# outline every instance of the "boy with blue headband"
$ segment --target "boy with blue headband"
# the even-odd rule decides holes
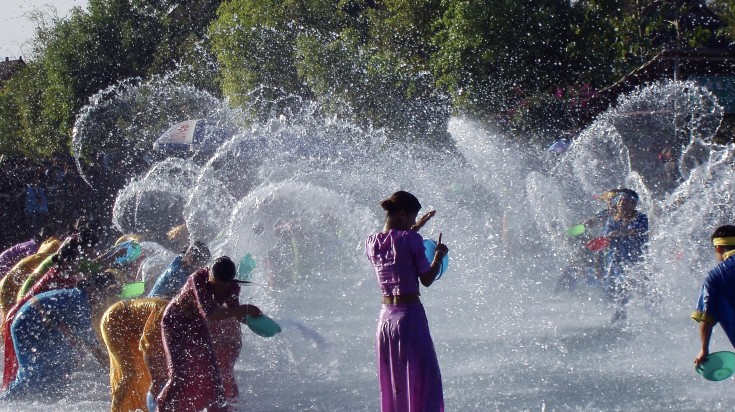
[[[735,226],[725,225],[716,229],[712,236],[712,243],[714,247],[716,261],[721,262],[711,270],[707,275],[702,286],[698,300],[696,311],[690,316],[699,323],[701,349],[694,361],[695,365],[699,365],[706,360],[709,353],[709,344],[713,328],[717,323],[721,325],[731,343],[735,348],[735,259],[730,258],[735,255]]]

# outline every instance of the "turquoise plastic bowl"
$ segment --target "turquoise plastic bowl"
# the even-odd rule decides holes
[[[263,337],[272,337],[281,332],[281,327],[272,319],[265,315],[262,315],[256,318],[249,315],[247,315],[245,319],[246,325],[256,334]]]
[[[721,381],[730,377],[735,371],[735,353],[727,351],[721,351],[709,354],[704,362],[695,368],[696,371],[706,379],[712,381]]]

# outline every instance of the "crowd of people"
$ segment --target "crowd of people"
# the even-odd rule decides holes
[[[111,411],[232,411],[238,406],[239,392],[233,369],[242,348],[241,324],[263,315],[258,306],[241,303],[237,266],[227,255],[214,258],[207,245],[200,241],[189,242],[141,296],[121,299],[122,286],[136,278],[137,269],[145,254],[130,255],[130,245],[142,240],[140,235],[126,235],[112,241],[98,222],[82,218],[65,231],[62,225],[33,222],[29,240],[12,245],[0,253],[0,301],[4,361],[1,399],[9,400],[61,394],[72,384],[71,373],[88,359],[110,368]],[[420,286],[430,287],[441,272],[442,260],[449,250],[440,237],[433,256],[428,256],[419,230],[435,216],[435,210],[418,217],[422,207],[417,197],[401,190],[380,203],[386,214],[384,228],[365,240],[365,255],[374,269],[382,299],[375,339],[381,411],[444,411],[441,371],[420,296]],[[637,210],[638,194],[629,188],[608,190],[600,197],[607,206],[584,222],[585,232],[606,240],[604,246],[590,251],[589,243],[574,257],[558,283],[559,289],[569,289],[586,276],[594,278],[615,307],[613,322],[624,322],[632,284],[638,278],[632,270],[644,260],[648,239],[648,216]],[[703,285],[693,318],[700,323],[701,349],[694,362],[699,365],[706,361],[714,325],[719,322],[735,347],[735,260],[735,226],[722,226],[711,236],[718,265],[709,273]],[[177,227],[169,235],[180,238],[187,228]]]
[[[124,235],[112,241],[100,235],[106,233],[97,221],[81,218],[66,232],[51,224],[33,232],[32,239],[12,245],[0,254],[0,268],[4,274],[0,283],[4,361],[1,400],[25,400],[42,396],[60,396],[73,384],[73,372],[91,360],[110,369],[111,411],[229,411],[237,409],[239,394],[233,368],[242,348],[241,324],[263,315],[257,306],[239,302],[240,286],[236,279],[237,265],[225,255],[214,259],[207,245],[199,240],[189,243],[142,295],[121,300],[122,286],[136,279],[136,272],[145,253],[131,254],[129,246],[143,240],[140,235]],[[421,204],[411,193],[398,192],[381,203],[387,214],[384,230],[367,238],[366,255],[375,267],[383,297],[376,339],[382,410],[443,410],[442,384],[438,361],[429,332],[428,322],[419,297],[419,283],[429,287],[440,272],[442,258],[449,249],[439,240],[433,261],[427,260],[419,231],[435,214],[434,210],[417,219]],[[179,227],[169,233],[174,237],[186,230]],[[399,355],[407,347],[407,356]]]
[[[95,179],[98,183],[94,189],[86,182],[78,169],[74,159],[69,155],[56,153],[50,159],[37,161],[17,156],[0,156],[0,221],[5,222],[3,230],[0,234],[0,250],[4,249],[28,238],[43,227],[52,227],[58,230],[68,230],[79,216],[95,216],[99,219],[109,220],[109,206],[112,202],[112,198],[122,183],[118,177],[109,170],[110,165],[103,162],[83,163],[85,176]]]
[[[16,244],[0,254],[0,268],[5,270],[0,284],[4,361],[1,400],[25,399],[63,394],[73,382],[68,377],[86,361],[93,359],[110,370],[111,403],[113,411],[153,410],[160,411],[235,411],[239,395],[233,369],[242,347],[240,327],[249,318],[258,318],[263,315],[257,306],[240,303],[236,264],[227,255],[213,259],[206,244],[196,241],[185,248],[170,264],[146,294],[121,300],[122,287],[135,279],[137,267],[145,254],[130,252],[129,246],[142,239],[136,235],[121,236],[112,245],[103,245],[98,234],[104,232],[96,222],[80,219],[67,234],[44,227],[30,240]]]

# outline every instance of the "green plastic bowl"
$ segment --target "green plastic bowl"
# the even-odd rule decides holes
[[[145,282],[133,282],[127,284],[123,286],[122,290],[119,296],[123,299],[127,299],[134,298],[140,296],[144,293],[145,289]]]
[[[249,315],[246,315],[245,322],[250,329],[256,334],[263,337],[272,337],[281,332],[280,326],[272,319],[265,315],[262,315],[256,318]]]
[[[727,351],[721,351],[709,354],[704,362],[695,368],[696,371],[706,379],[712,381],[721,381],[730,377],[735,371],[735,353]]]
[[[571,226],[567,229],[566,233],[570,236],[574,237],[579,236],[585,233],[586,229],[585,225],[583,224],[579,224]]]

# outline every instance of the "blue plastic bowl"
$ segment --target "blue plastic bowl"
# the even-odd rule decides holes
[[[431,239],[425,239],[423,242],[425,249],[425,254],[429,262],[432,262],[434,258],[437,242]],[[436,280],[442,277],[442,276],[446,271],[448,267],[449,260],[448,255],[444,255],[441,264],[441,268],[435,279]]]

